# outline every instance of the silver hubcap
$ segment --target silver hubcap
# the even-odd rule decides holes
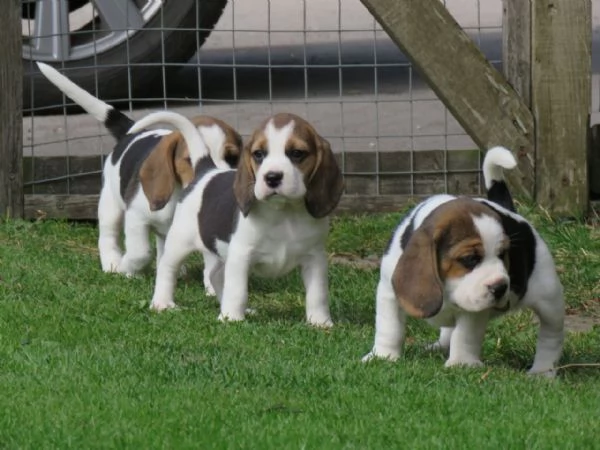
[[[29,0],[27,5],[30,18],[22,18],[23,58],[34,60],[57,62],[81,59],[105,52],[119,45],[130,36],[142,29],[159,10],[165,0],[90,0],[79,8],[69,11],[69,0]]]

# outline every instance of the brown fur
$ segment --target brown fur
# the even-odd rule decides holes
[[[252,204],[255,200],[254,194],[255,176],[258,167],[252,157],[252,152],[261,149],[268,150],[268,143],[263,131],[271,119],[276,128],[282,128],[293,120],[295,124],[292,135],[286,144],[286,150],[291,149],[305,150],[309,154],[297,166],[304,175],[304,182],[307,188],[305,202],[307,210],[313,217],[318,218],[324,217],[332,211],[338,203],[344,188],[344,181],[328,141],[319,135],[313,127],[307,121],[300,117],[289,113],[279,113],[264,121],[254,133],[243,150],[234,186],[234,191],[240,208],[243,214],[247,215]]]
[[[177,184],[185,186],[191,182],[194,176],[194,172],[191,163],[188,149],[182,135],[179,131],[175,131],[164,136],[142,165],[139,174],[140,181],[144,192],[149,201],[151,211],[161,210],[169,200]],[[223,157],[228,163],[234,162],[236,166],[241,152],[242,144],[241,137],[232,127],[222,120],[209,116],[195,116],[190,121],[197,127],[209,127],[216,124],[224,131],[226,138]]]
[[[143,163],[139,173],[141,186],[150,204],[151,211],[161,210],[169,200],[177,183],[184,186],[190,183],[194,175],[186,144],[180,132],[176,131],[163,137],[160,142]]]
[[[243,145],[242,139],[240,135],[235,129],[225,122],[217,118],[210,116],[200,115],[192,118],[191,121],[196,127],[209,127],[215,124],[221,128],[225,134],[225,138],[223,158],[229,163],[231,167],[237,167]]]
[[[483,247],[480,236],[473,223],[472,216],[489,215],[499,220],[498,216],[493,210],[481,203],[467,198],[460,198],[441,205],[429,215],[411,237],[393,273],[392,284],[399,303],[409,315],[421,318],[434,316],[442,308],[444,283],[447,279],[462,277],[470,271],[459,262],[459,258],[475,253],[483,256]]]

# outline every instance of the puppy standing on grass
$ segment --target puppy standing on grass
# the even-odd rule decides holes
[[[394,233],[381,262],[380,279],[377,290],[375,343],[372,351],[363,358],[366,362],[374,357],[396,360],[400,354],[405,334],[405,314],[424,319],[441,329],[439,342],[433,346],[450,352],[445,366],[463,365],[472,366],[481,365],[480,354],[488,320],[518,308],[531,308],[539,318],[540,327],[535,358],[530,373],[541,373],[551,376],[562,351],[564,318],[563,289],[556,272],[553,260],[547,246],[529,222],[515,212],[511,196],[502,176],[502,168],[512,168],[517,164],[511,152],[500,146],[488,150],[482,167],[489,200],[443,195],[434,196],[416,206],[401,222]]]
[[[66,95],[97,119],[102,122],[117,141],[115,148],[105,161],[103,175],[103,184],[98,205],[99,235],[99,250],[102,268],[106,272],[119,272],[132,276],[145,267],[150,259],[149,231],[153,230],[156,236],[157,262],[163,253],[165,236],[171,223],[175,208],[182,188],[188,185],[194,177],[194,168],[202,157],[209,156],[205,144],[220,168],[236,167],[242,145],[241,137],[232,127],[220,120],[207,116],[193,117],[192,122],[200,133],[193,143],[184,141],[181,132],[159,129],[132,134],[127,134],[134,121],[81,88],[50,66],[38,62],[41,72]],[[123,217],[124,221],[126,251],[123,256],[119,243]],[[211,285],[205,285],[208,291],[212,291]]]
[[[328,142],[305,120],[292,114],[275,114],[258,128],[242,151],[238,171],[219,169],[208,160],[197,170],[194,182],[186,189],[176,210],[172,225],[166,239],[165,252],[158,265],[155,289],[151,304],[151,309],[162,310],[175,307],[174,292],[177,271],[185,258],[194,250],[201,251],[212,282],[220,301],[220,320],[240,321],[244,319],[248,297],[248,278],[251,273],[272,277],[283,275],[300,266],[306,291],[306,316],[309,323],[320,326],[332,326],[328,298],[327,259],[325,243],[328,232],[328,216],[338,203],[343,190],[343,179]],[[185,133],[187,119],[177,114],[163,112],[145,117],[134,125],[134,132],[157,122],[168,122]]]

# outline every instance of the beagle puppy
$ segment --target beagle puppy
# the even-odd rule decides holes
[[[540,327],[534,363],[529,372],[553,376],[555,364],[561,355],[564,332],[564,306],[563,289],[548,247],[530,223],[515,212],[513,201],[502,175],[502,169],[514,168],[516,162],[511,152],[503,147],[494,147],[484,157],[483,172],[489,199],[436,195],[420,203],[407,214],[395,230],[382,259],[376,297],[376,326],[374,348],[362,360],[367,361],[375,357],[394,360],[399,358],[404,339],[406,315],[424,319],[441,330],[439,341],[431,347],[448,351],[447,367],[458,365],[474,366],[481,365],[480,354],[488,320],[519,308],[531,308],[539,319]]]
[[[328,215],[337,205],[344,187],[343,179],[328,142],[305,120],[292,114],[280,113],[269,118],[255,131],[242,151],[237,171],[222,169],[206,157],[203,164],[197,166],[195,179],[184,191],[166,239],[165,252],[158,265],[155,288],[150,308],[158,311],[175,307],[174,292],[177,271],[185,258],[194,250],[202,251],[211,282],[220,301],[220,320],[242,321],[245,317],[248,294],[248,278],[251,273],[268,277],[279,277],[300,266],[306,291],[306,319],[313,325],[328,327],[332,325],[328,301],[327,258],[325,244],[328,233]],[[167,122],[183,131],[187,119],[174,113],[160,112],[143,118],[130,130],[136,132],[154,123]]]
[[[42,73],[66,95],[97,119],[102,122],[117,141],[113,151],[104,161],[103,182],[98,205],[99,237],[98,245],[102,269],[106,272],[120,272],[130,276],[137,273],[146,266],[150,259],[149,231],[153,230],[156,236],[157,262],[163,253],[165,236],[171,223],[175,208],[182,189],[190,183],[194,176],[194,166],[207,153],[206,145],[220,168],[236,167],[242,145],[241,137],[233,128],[221,120],[207,116],[195,116],[192,121],[203,139],[196,141],[197,148],[188,147],[180,132],[163,129],[127,134],[134,122],[124,114],[85,91],[50,66],[43,63],[37,63]],[[125,251],[122,255],[119,240],[124,218]],[[211,286],[206,286],[208,291],[212,291]]]

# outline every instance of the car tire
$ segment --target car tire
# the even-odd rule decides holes
[[[143,29],[135,33],[123,43],[93,57],[54,63],[48,62],[60,70],[74,82],[103,100],[116,105],[138,99],[146,99],[150,97],[149,88],[163,77],[164,73],[180,69],[175,65],[170,67],[169,64],[187,62],[204,42],[220,17],[228,0],[178,0],[165,3],[154,17],[148,21]],[[25,114],[35,109],[35,114],[56,113],[56,106],[63,106],[63,94],[42,75],[32,60],[22,58],[24,78],[23,87],[23,106]]]

